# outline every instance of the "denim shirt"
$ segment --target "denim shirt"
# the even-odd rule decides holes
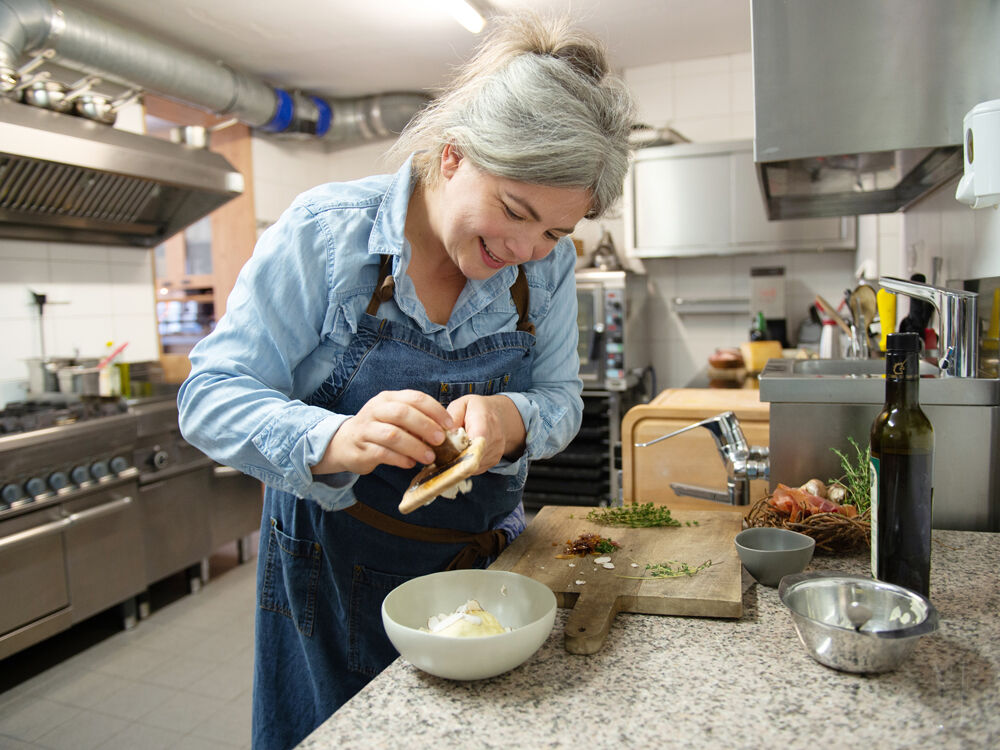
[[[358,475],[347,473],[314,477],[309,468],[319,462],[336,430],[349,416],[302,403],[337,367],[373,292],[381,255],[393,255],[394,301],[381,304],[378,315],[413,326],[437,345],[448,350],[462,347],[487,334],[516,329],[517,314],[509,289],[518,272],[510,265],[484,280],[468,280],[446,325],[435,324],[427,316],[406,273],[412,250],[403,233],[412,186],[410,159],[393,175],[379,175],[352,182],[324,184],[302,194],[262,236],[237,280],[224,315],[213,332],[197,344],[190,355],[192,370],[179,392],[180,426],[184,438],[216,461],[238,469],[279,490],[316,501],[327,510],[341,509],[355,502],[351,488]],[[505,394],[516,404],[526,428],[526,450],[515,462],[503,461],[490,471],[513,475],[523,484],[529,461],[548,457],[562,450],[578,432],[582,414],[576,323],[575,253],[571,240],[563,237],[547,257],[524,264],[530,291],[530,316],[537,333],[531,390]]]

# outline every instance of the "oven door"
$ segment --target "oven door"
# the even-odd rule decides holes
[[[66,572],[65,531],[71,522],[59,513],[56,506],[18,516],[0,523],[0,590],[3,594],[3,604],[0,608],[0,659],[41,640],[69,626],[71,622],[69,590]]]
[[[576,282],[578,309],[578,354],[580,362],[580,377],[586,388],[603,386],[606,366],[604,353],[605,319],[603,304],[604,296],[602,283],[595,281],[585,281],[578,278]]]

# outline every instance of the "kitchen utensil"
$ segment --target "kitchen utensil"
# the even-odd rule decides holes
[[[776,587],[784,576],[801,572],[812,559],[816,541],[807,535],[781,528],[767,527],[757,527],[744,530],[735,537],[735,544],[742,564],[755,579],[764,586]]]
[[[862,673],[877,673],[895,670],[912,651],[920,637],[938,629],[938,613],[929,600],[905,588],[873,579],[824,571],[786,576],[779,586],[779,596],[790,612],[799,638],[812,658],[824,665],[842,671]],[[870,617],[858,626],[860,605],[870,611]]]
[[[863,626],[871,619],[873,613],[871,609],[858,601],[852,601],[847,605],[846,616],[856,631],[860,631]]]
[[[860,284],[850,293],[849,302],[852,311],[856,311],[856,314],[864,317],[857,322],[862,322],[866,325],[871,323],[874,319],[877,311],[877,294],[872,286],[865,284]]]
[[[128,346],[129,342],[126,341],[114,349],[114,350],[98,363],[97,369],[102,370],[119,354]]]
[[[896,311],[896,295],[884,289],[879,289],[877,293],[877,302],[881,331],[879,346],[881,351],[886,351],[887,336],[895,331]]]
[[[444,678],[458,680],[479,680],[499,675],[522,664],[546,641],[553,627],[557,599],[548,587],[528,577],[507,571],[470,569],[440,572],[415,578],[392,590],[382,603],[382,621],[389,639],[404,659],[423,671]],[[470,599],[476,600],[504,626],[512,629],[508,632],[484,637],[463,638],[425,632],[429,617],[443,613],[450,613]]]
[[[845,334],[851,337],[851,329],[837,311],[835,307],[821,296],[816,294],[815,302],[820,309],[842,329]]]
[[[629,528],[602,526],[586,519],[591,506],[544,506],[521,535],[495,561],[490,570],[508,570],[526,575],[547,585],[555,594],[559,607],[572,608],[564,629],[564,646],[570,653],[591,654],[601,649],[617,612],[728,618],[739,618],[742,614],[741,567],[732,541],[742,526],[742,514],[724,511],[675,511],[672,516],[682,524],[678,527]],[[573,540],[585,533],[595,533],[614,540],[621,546],[610,554],[612,569],[594,563],[594,556],[559,559],[567,540]],[[668,578],[649,578],[645,566],[671,562],[675,568],[685,563],[693,569],[711,560],[711,565],[694,574]]]
[[[401,513],[407,514],[431,502],[436,498],[472,476],[478,468],[485,446],[485,438],[480,436],[472,440],[471,444],[459,454],[455,460],[442,467],[432,464],[427,466],[416,475],[404,493],[398,508]]]

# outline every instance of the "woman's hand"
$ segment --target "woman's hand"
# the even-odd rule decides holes
[[[526,435],[525,426],[518,410],[512,400],[503,395],[483,396],[470,395],[461,397],[450,403],[447,409],[456,425],[464,427],[470,439],[481,436],[486,440],[483,456],[476,474],[481,474],[494,466],[505,456],[515,460],[523,451]]]
[[[444,438],[444,430],[453,428],[455,424],[452,417],[442,405],[429,395],[415,390],[383,391],[368,401],[357,414],[345,421],[334,435],[321,461],[311,468],[314,474],[327,474],[345,471],[366,475],[381,463],[408,469],[419,463],[426,464],[434,462],[434,454],[429,446],[441,443]]]

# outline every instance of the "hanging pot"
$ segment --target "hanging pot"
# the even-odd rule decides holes
[[[116,121],[118,109],[136,99],[140,95],[140,90],[131,90],[118,99],[114,100],[107,96],[91,92],[81,94],[75,99],[73,106],[76,114],[85,118],[109,125],[113,125]]]

